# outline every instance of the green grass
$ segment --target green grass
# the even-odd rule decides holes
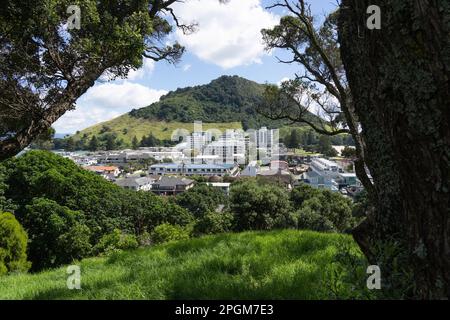
[[[0,299],[312,299],[345,298],[351,297],[352,286],[336,281],[336,270],[333,261],[341,246],[346,246],[356,251],[356,246],[350,236],[343,235],[289,230],[269,232],[253,232],[212,236],[167,244],[128,252],[115,253],[108,257],[86,259],[80,263],[82,275],[81,290],[68,290],[66,286],[66,267],[35,274],[13,275],[0,278]]]
[[[192,133],[194,127],[194,123],[169,122],[157,121],[140,118],[134,118],[127,114],[109,121],[97,124],[82,131],[78,134],[74,136],[76,140],[80,139],[86,133],[90,139],[93,135],[99,136],[103,126],[108,126],[111,130],[110,132],[116,133],[119,139],[123,139],[126,144],[130,144],[135,135],[139,140],[139,142],[144,135],[148,136],[151,132],[158,140],[170,140],[173,132],[178,129],[185,129]],[[203,123],[203,130],[216,129],[224,132],[228,129],[242,129],[242,124],[239,122],[234,122],[230,123]]]

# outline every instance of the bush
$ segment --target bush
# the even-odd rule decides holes
[[[214,212],[209,212],[201,219],[197,222],[194,228],[194,233],[197,235],[204,235],[202,234],[208,235],[228,232],[232,229],[234,218],[233,214],[226,212],[222,213]]]
[[[176,197],[176,203],[182,207],[187,209],[193,214],[195,218],[201,218],[209,212],[216,210],[220,205],[226,205],[227,200],[225,195],[221,190],[205,184],[198,184],[193,188],[181,194]]]
[[[27,260],[26,250],[28,238],[26,233],[12,213],[0,213],[0,275],[12,272],[25,272],[29,269],[31,265]]]
[[[138,248],[139,244],[135,236],[134,235],[124,234],[120,229],[116,229],[111,233],[107,234],[102,237],[97,245],[95,246],[94,250],[97,254],[108,253],[106,254],[113,252],[121,250],[130,250]]]
[[[268,184],[259,184],[254,180],[248,180],[234,185],[231,189],[230,202],[230,206],[235,218],[235,231],[258,230],[270,230],[276,228],[281,228],[296,227],[291,217],[292,208],[287,193],[284,189],[276,185]]]
[[[23,219],[23,226],[27,231],[30,239],[29,250],[29,257],[33,264],[33,270],[38,270],[55,267],[86,257],[91,253],[91,245],[88,243],[91,235],[90,229],[84,224],[84,217],[82,213],[68,209],[51,200],[41,198],[37,198],[32,201],[31,205],[26,206],[26,213]]]
[[[353,205],[351,201],[338,193],[334,193],[328,190],[315,189],[307,185],[303,184],[293,190],[291,194],[291,200],[293,204],[298,210],[296,214],[298,221],[298,228],[304,229],[308,229],[316,231],[326,231],[347,232],[353,228],[356,224],[356,220],[352,214]]]
[[[158,244],[169,242],[173,241],[186,240],[190,238],[190,232],[185,228],[175,225],[163,224],[156,227],[153,231],[151,235],[151,239],[153,243]]]
[[[306,208],[301,209],[296,213],[297,219],[297,223],[298,229],[304,229],[316,231],[325,232],[335,231],[333,223],[323,216],[319,214],[313,210],[309,207],[304,207]]]

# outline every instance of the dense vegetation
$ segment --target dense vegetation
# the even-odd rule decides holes
[[[134,110],[129,113],[132,117],[164,121],[170,121],[187,122],[202,121],[206,123],[215,122],[242,122],[244,129],[251,128],[258,128],[265,125],[272,127],[277,123],[263,117],[257,113],[256,108],[261,102],[265,86],[237,76],[222,76],[209,84],[201,86],[183,88],[172,92],[162,97],[160,101],[149,106],[138,110]]]
[[[138,192],[122,189],[98,176],[79,167],[72,161],[45,151],[31,151],[20,157],[6,161],[0,165],[1,176],[3,181],[0,190],[0,200],[4,209],[12,212],[28,234],[29,242],[27,253],[33,271],[56,267],[86,257],[163,242],[186,239],[190,237],[229,232],[238,232],[250,230],[305,229],[323,231],[344,232],[354,227],[353,206],[351,202],[339,195],[302,186],[295,190],[289,195],[279,185],[248,179],[233,183],[230,197],[226,197],[222,192],[201,182],[187,192],[172,198],[159,197],[147,192]],[[0,241],[6,241],[7,237],[3,235]]]
[[[96,175],[80,168],[70,160],[46,152],[32,151],[22,156],[3,163],[5,186],[2,190],[15,207],[15,216],[25,228],[30,239],[30,244],[27,255],[33,264],[32,269],[38,270],[59,265],[94,254],[94,248],[101,238],[117,229],[127,234],[138,236],[150,231],[161,223],[170,223],[184,226],[192,222],[192,217],[189,212],[172,202],[149,193],[140,193],[124,190]]]
[[[27,260],[26,252],[28,239],[26,233],[23,228],[11,213],[0,213],[0,276],[4,274],[18,272],[23,272],[29,270],[30,264]]]
[[[98,150],[112,148],[114,149],[133,148],[133,141],[136,137],[138,147],[143,146],[153,146],[155,143],[157,146],[170,145],[174,143],[171,139],[173,133],[177,130],[185,130],[188,132],[192,132],[194,128],[193,122],[189,123],[160,121],[131,117],[129,113],[107,122],[98,124],[76,133],[72,138],[58,139],[54,139],[56,149],[91,150],[91,140],[96,137]],[[232,122],[230,123],[203,123],[204,130],[213,129],[217,129],[224,132],[228,129],[242,129],[241,122]],[[113,144],[107,145],[108,137],[114,136]],[[153,137],[153,144],[147,139],[151,136]]]
[[[66,267],[34,275],[17,275],[0,278],[0,299],[348,299],[352,298],[359,299],[370,298],[371,293],[367,292],[365,270],[367,264],[350,236],[291,230],[281,231],[215,235],[187,241],[181,241],[138,250],[114,253],[107,257],[90,259],[79,262],[82,274],[81,290],[68,290],[66,286],[67,275]]]

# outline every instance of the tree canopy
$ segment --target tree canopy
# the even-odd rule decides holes
[[[163,59],[174,62],[179,59],[184,50],[179,44],[166,45],[164,39],[174,29],[168,17],[175,18],[175,23],[187,31],[190,27],[180,25],[170,6],[179,0],[73,1],[63,0],[35,0],[32,5],[26,2],[17,0],[5,0],[0,9],[0,99],[0,159],[5,159],[14,155],[27,146],[38,136],[48,130],[54,122],[66,112],[74,108],[75,101],[92,86],[102,76],[108,78],[126,77],[129,71],[142,66],[144,57],[158,61]],[[71,5],[77,5],[82,14],[80,29],[68,27],[67,23],[70,15],[66,12]]]

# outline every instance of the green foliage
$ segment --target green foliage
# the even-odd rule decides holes
[[[44,133],[38,136],[33,142],[30,146],[33,149],[50,150],[54,147],[53,142],[54,136],[56,132],[54,128],[50,128]]]
[[[30,205],[26,205],[27,212],[23,219],[23,225],[30,237],[29,252],[29,257],[33,263],[33,270],[39,270],[58,266],[62,264],[70,263],[74,260],[86,257],[91,253],[91,246],[89,242],[91,232],[87,226],[83,224],[85,219],[82,214],[62,206],[51,200],[40,198],[35,198]]]
[[[335,231],[333,223],[325,217],[314,210],[310,206],[305,206],[296,213],[297,223],[298,229],[304,229],[325,232]]]
[[[234,214],[227,212],[217,212],[209,212],[205,214],[202,218],[198,220],[194,227],[194,235],[208,235],[224,233],[231,231],[234,224]]]
[[[25,272],[29,269],[31,265],[27,260],[27,256],[26,254],[28,237],[23,228],[16,219],[12,213],[0,213],[0,276],[4,274],[15,272]]]
[[[129,250],[136,249],[139,245],[135,235],[125,234],[120,230],[116,229],[111,233],[107,234],[102,237],[97,245],[95,246],[94,251],[98,254],[106,253],[107,254],[121,250]]]
[[[140,147],[156,147],[161,145],[161,141],[155,138],[155,137],[151,131],[149,135],[150,136],[143,136],[140,143]]]
[[[348,146],[347,146],[342,150],[341,155],[342,157],[349,158],[355,158],[356,156],[356,149]]]
[[[303,183],[293,189],[290,195],[290,198],[293,203],[294,207],[301,207],[303,204],[303,202],[314,197],[316,197],[320,195],[321,191],[310,186],[306,184]]]
[[[5,167],[0,164],[0,212],[6,211],[10,212],[14,212],[15,207],[11,201],[5,197],[5,193],[6,191],[7,185],[4,180],[5,180]]]
[[[123,189],[88,171],[84,170],[71,161],[51,153],[42,151],[31,151],[18,158],[9,160],[0,165],[0,172],[4,172],[5,194],[17,208],[16,213],[19,220],[27,229],[30,239],[30,259],[33,263],[34,270],[50,266],[55,266],[91,254],[90,247],[95,246],[102,237],[118,229],[125,233],[138,235],[152,231],[154,227],[163,223],[170,223],[184,226],[193,223],[193,216],[186,210],[173,202],[150,193],[132,191]],[[60,244],[55,243],[57,238]]]
[[[291,148],[299,148],[299,147],[302,142],[302,140],[301,135],[297,129],[292,129],[294,130],[291,130],[290,136],[289,136],[285,139],[285,143],[286,147]]]
[[[138,140],[136,136],[134,136],[132,140],[132,148],[133,150],[137,150],[138,149],[140,145]]]
[[[188,210],[193,214],[195,218],[201,218],[209,212],[214,211],[221,205],[227,205],[227,199],[223,192],[217,188],[212,187],[205,184],[197,184],[195,187],[181,194],[176,197],[176,203],[182,207],[186,208]]]
[[[190,238],[190,231],[185,228],[175,225],[165,223],[160,225],[155,228],[151,234],[151,240],[153,243],[158,244],[175,241],[186,240]]]
[[[246,127],[257,128],[264,125],[269,126],[277,126],[281,123],[269,120],[258,114],[255,107],[260,103],[264,90],[265,86],[236,76],[222,76],[207,85],[180,89],[163,96],[160,101],[144,108],[130,112],[132,117],[164,121],[193,122],[199,120],[206,122],[240,122],[244,119],[247,119]]]
[[[126,114],[107,122],[107,123],[111,130],[109,133],[114,133],[119,141],[123,141],[120,147],[132,147],[132,139],[135,135],[139,143],[144,136],[148,136],[150,132],[152,133],[159,143],[169,146],[179,141],[173,142],[171,141],[172,133],[179,129],[184,129],[192,133],[194,129],[194,123],[169,122],[132,117],[128,114]],[[97,124],[82,131],[74,136],[75,141],[80,141],[80,149],[85,148],[86,143],[82,142],[85,134],[88,140],[95,134],[98,138],[102,135],[100,132],[102,128],[102,124]],[[204,130],[217,129],[223,132],[228,129],[242,129],[242,126],[240,122],[233,122],[229,123],[204,123],[203,126]],[[127,129],[126,134],[124,134],[124,129]]]
[[[291,196],[291,200],[294,207],[298,209],[295,215],[298,223],[298,228],[303,229],[308,229],[318,231],[326,231],[347,232],[354,228],[357,221],[352,214],[353,206],[352,202],[338,193],[334,193],[328,190],[315,189],[305,184],[301,184],[292,191]]]
[[[140,235],[146,232],[150,232],[157,226],[165,223],[182,226],[186,226],[192,224],[194,220],[193,215],[187,210],[179,206],[169,199],[157,196],[151,193],[145,192],[141,192],[127,191],[123,201],[123,214],[128,217],[129,221],[133,227],[135,235]]]
[[[99,145],[97,137],[94,135],[89,142],[88,150],[94,152],[98,150],[99,149]]]
[[[347,282],[354,269],[343,266],[339,274],[339,284],[333,292],[326,290],[333,279],[330,272],[344,243],[367,269],[367,265],[351,236],[336,234],[324,234],[308,231],[284,230],[269,232],[256,232],[225,234],[182,241],[141,249],[116,253],[107,257],[82,260],[80,264],[83,274],[83,290],[61,290],[61,284],[66,282],[66,273],[64,268],[40,273],[35,275],[14,276],[0,278],[0,299],[98,299],[102,300],[119,299],[169,300],[198,299],[232,299],[256,300],[289,299],[296,300],[313,299],[356,299],[364,297],[363,291],[367,290],[365,283],[367,275],[363,274],[361,278]]]
[[[318,152],[328,157],[334,157],[338,155],[337,151],[333,148],[331,143],[331,139],[330,137],[325,135],[321,135],[319,139]]]
[[[272,184],[259,184],[254,180],[249,180],[236,184],[231,188],[230,201],[230,208],[235,217],[235,230],[239,231],[248,230],[270,230],[276,228],[295,227],[295,223],[291,214],[291,205],[287,194],[284,189]]]

